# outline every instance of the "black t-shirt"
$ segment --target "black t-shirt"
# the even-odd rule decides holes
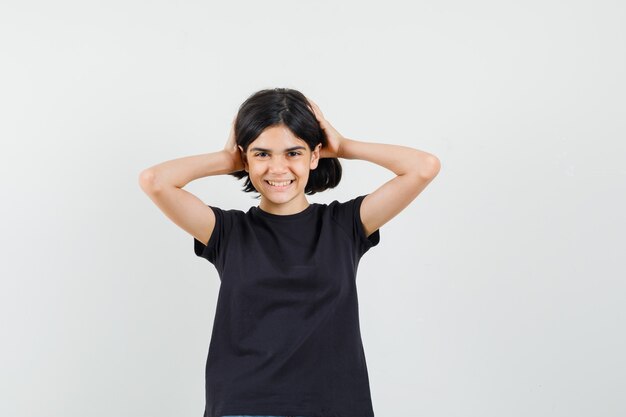
[[[301,212],[290,215],[275,215],[252,206],[247,212],[237,210],[224,210],[211,206],[216,216],[215,228],[206,246],[194,238],[194,254],[210,261],[219,272],[220,286],[206,365],[206,405],[204,417],[220,417],[226,415],[257,415],[323,417],[374,417],[366,361],[360,333],[356,278],[359,261],[363,254],[380,242],[379,229],[367,237],[359,216],[363,195],[346,202],[325,204],[312,203]]]

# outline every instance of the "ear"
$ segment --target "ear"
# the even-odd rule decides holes
[[[313,150],[311,154],[311,158],[310,169],[313,170],[317,168],[319,162],[320,156],[320,152],[322,144],[320,142]]]
[[[243,146],[238,145],[244,166],[244,170],[249,173],[249,169],[247,159],[247,155],[244,151],[242,147]]]

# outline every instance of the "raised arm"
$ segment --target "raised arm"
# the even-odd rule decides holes
[[[141,188],[169,219],[200,241],[206,245],[212,233],[215,223],[215,216],[212,209],[193,194],[183,189],[186,184],[196,179],[215,175],[226,174],[244,169],[240,154],[235,143],[232,125],[228,141],[223,150],[215,152],[185,157],[163,162],[141,172],[139,176],[139,184]]]
[[[326,149],[322,148],[320,157],[334,157],[365,160],[384,167],[395,173],[396,177],[390,180],[366,196],[361,204],[360,213],[365,233],[368,236],[401,212],[416,198],[437,175],[440,169],[440,161],[436,156],[420,150],[404,146],[387,144],[364,142],[343,137],[324,118],[318,106],[309,99],[316,116],[327,136],[329,143]]]

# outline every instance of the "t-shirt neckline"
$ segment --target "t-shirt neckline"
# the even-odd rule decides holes
[[[267,212],[263,210],[257,206],[252,207],[254,213],[261,217],[272,220],[283,221],[299,219],[307,215],[312,212],[315,203],[310,203],[305,209],[297,213],[285,215],[280,215]]]

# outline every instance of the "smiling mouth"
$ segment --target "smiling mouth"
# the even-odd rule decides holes
[[[292,184],[295,181],[293,180],[277,182],[265,180],[265,182],[273,187],[278,188],[285,188]]]

